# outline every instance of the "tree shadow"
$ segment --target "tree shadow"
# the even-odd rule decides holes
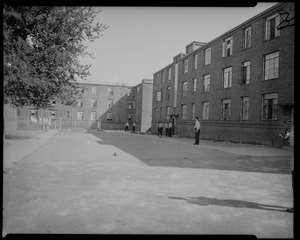
[[[280,206],[274,205],[270,205],[252,202],[245,201],[241,200],[227,199],[222,199],[203,197],[175,197],[169,196],[168,198],[172,199],[181,200],[186,200],[186,202],[203,206],[207,206],[211,205],[229,207],[238,208],[242,208],[257,209],[262,210],[273,211],[286,212],[287,207]]]

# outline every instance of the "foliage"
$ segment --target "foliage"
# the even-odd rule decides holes
[[[85,80],[89,73],[90,65],[81,65],[78,59],[79,56],[84,56],[88,55],[92,57],[92,54],[88,53],[84,42],[91,42],[100,37],[107,26],[98,23],[94,25],[94,20],[99,11],[95,11],[95,9],[90,7],[58,7],[10,6],[4,5],[3,12],[4,83],[4,103],[10,103],[16,107],[31,106],[38,108],[50,108],[55,102],[67,105],[72,105],[82,94],[82,87],[77,81],[79,78]]]

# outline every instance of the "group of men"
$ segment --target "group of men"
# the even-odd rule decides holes
[[[158,132],[158,136],[161,138],[163,134],[163,130],[165,127],[165,132],[166,136],[172,137],[172,136],[174,133],[174,127],[172,123],[172,121],[167,121],[164,125],[162,121],[159,121],[158,125],[157,123]],[[195,127],[195,141],[194,145],[199,145],[200,133],[200,122],[198,117],[196,117],[195,120],[194,129]]]
[[[162,121],[160,121],[157,125],[158,131],[158,135],[161,139],[163,132],[163,128],[165,128],[165,133],[167,137],[172,137],[172,136],[174,132],[173,132],[174,130],[173,125],[171,121],[167,121],[164,125]]]

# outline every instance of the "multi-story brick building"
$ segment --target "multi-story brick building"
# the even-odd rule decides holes
[[[83,82],[81,84],[84,90],[82,99],[79,99],[75,106],[68,106],[57,104],[50,109],[45,110],[26,107],[18,109],[18,118],[15,119],[18,124],[18,129],[41,129],[46,127],[42,120],[44,118],[51,119],[51,128],[62,129],[102,129],[123,130],[126,120],[132,125],[133,121],[137,124],[137,131],[147,132],[151,126],[152,102],[152,93],[153,81],[144,79],[141,83],[134,87],[123,84],[115,83]]]
[[[73,106],[68,106],[57,104],[48,110],[38,109],[27,107],[19,109],[18,116],[18,129],[34,128],[38,127],[39,122],[31,122],[30,117],[42,119],[43,118],[52,118],[52,127],[72,129],[85,129],[90,128],[113,129],[123,129],[126,121],[132,119],[133,113],[132,104],[133,100],[132,91],[132,86],[125,86],[125,84],[113,83],[85,82],[80,84],[84,87],[83,97],[77,101],[77,104]]]
[[[225,140],[241,142],[248,142],[279,146],[286,143],[279,135],[285,127],[283,121],[289,119],[293,121],[294,97],[294,26],[288,26],[281,29],[276,28],[288,16],[280,13],[289,12],[290,19],[294,16],[294,3],[280,3],[257,15],[218,37],[207,43],[201,43],[193,42],[186,47],[186,53],[179,54],[173,58],[173,62],[160,70],[154,73],[153,94],[153,111],[152,128],[155,133],[157,121],[161,120],[165,121],[172,120],[175,125],[175,134],[185,137],[194,137],[194,117],[199,116],[201,124],[201,132],[200,137],[204,139]]]
[[[147,79],[143,79],[140,84],[137,85],[133,87],[133,121],[136,122],[136,131],[143,132],[151,132],[152,110],[152,104],[153,84],[153,80]]]

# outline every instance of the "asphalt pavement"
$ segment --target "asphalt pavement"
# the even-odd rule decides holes
[[[293,213],[286,212],[286,208],[293,207],[293,201],[290,168],[291,150],[252,145],[235,144],[222,142],[200,141],[200,145],[192,145],[193,139],[158,137],[154,135],[144,135],[119,132],[65,132],[61,133],[49,131],[48,133],[39,135],[40,141],[30,152],[24,150],[29,139],[23,141],[23,147],[14,149],[20,154],[23,150],[26,154],[17,161],[5,159],[12,163],[4,174],[4,226],[3,235],[11,233],[50,233],[93,234],[249,234],[261,238],[293,238]]]

